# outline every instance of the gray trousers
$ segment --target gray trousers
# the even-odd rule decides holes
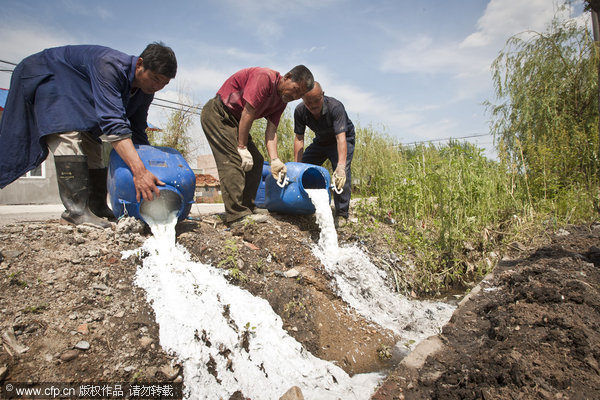
[[[102,144],[97,142],[89,132],[70,131],[72,132],[65,132],[52,134],[45,136],[46,144],[54,156],[77,155],[87,155],[88,169],[100,169],[105,167],[102,157]]]
[[[202,127],[215,159],[219,176],[220,185],[226,214],[225,222],[229,223],[252,213],[255,206],[254,201],[260,182],[264,158],[249,136],[247,147],[253,159],[253,167],[249,172],[244,172],[241,166],[241,158],[237,150],[239,122],[228,110],[217,95],[205,104],[202,110],[201,117]]]

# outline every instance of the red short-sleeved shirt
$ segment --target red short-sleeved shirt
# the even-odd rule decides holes
[[[229,108],[233,114],[239,121],[245,104],[248,103],[255,109],[257,119],[264,117],[277,126],[281,116],[287,104],[280,97],[277,92],[277,85],[281,77],[279,73],[268,68],[255,67],[240,70],[227,79],[217,93],[219,95],[225,106]]]

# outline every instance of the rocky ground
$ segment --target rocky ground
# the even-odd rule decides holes
[[[282,317],[285,329],[316,356],[333,361],[350,374],[384,370],[392,373],[373,398],[380,399],[413,398],[600,398],[600,270],[600,225],[572,227],[517,246],[505,255],[491,277],[466,298],[440,336],[429,340],[408,356],[393,346],[399,338],[352,313],[337,296],[310,247],[318,241],[319,229],[312,216],[295,217],[271,215],[268,222],[228,231],[215,215],[177,224],[177,240],[189,250],[195,260],[230,270],[230,281],[269,301],[274,311]],[[122,259],[121,251],[139,248],[151,232],[136,220],[123,220],[112,229],[101,230],[88,226],[70,227],[53,220],[9,224],[0,227],[0,330],[4,346],[0,351],[0,381],[23,382],[180,382],[184,377],[174,357],[162,351],[151,306],[147,304],[143,291],[132,284],[140,259]],[[351,224],[338,230],[340,243],[359,243],[376,264],[398,262],[381,235],[357,235],[358,224]],[[447,301],[456,301],[456,296],[449,296]]]

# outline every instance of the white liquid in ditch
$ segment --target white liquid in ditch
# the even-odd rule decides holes
[[[272,309],[267,301],[227,282],[224,270],[191,261],[189,253],[175,241],[175,215],[167,223],[151,225],[153,236],[147,239],[142,248],[147,254],[136,274],[135,284],[145,290],[148,303],[152,305],[160,331],[160,344],[167,351],[176,356],[183,366],[185,397],[191,399],[227,399],[237,391],[254,400],[279,398],[294,385],[300,387],[306,399],[368,399],[384,376],[374,373],[348,376],[343,370],[332,363],[314,357],[283,329],[281,319]],[[141,251],[124,252],[124,258]]]
[[[439,332],[442,326],[446,324],[454,311],[455,307],[442,302],[420,301],[410,300],[392,291],[386,283],[386,274],[370,262],[368,256],[356,246],[339,248],[330,205],[328,191],[324,189],[308,189],[307,192],[316,209],[316,218],[321,230],[318,245],[314,247],[313,252],[321,261],[326,271],[334,278],[338,295],[348,304],[364,317],[402,336],[400,345],[406,345],[412,348],[422,340]]]

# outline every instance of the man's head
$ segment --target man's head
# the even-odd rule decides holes
[[[152,94],[160,90],[169,83],[170,80],[175,77],[177,69],[177,63],[175,55],[172,49],[159,42],[155,42],[147,46],[139,57],[136,63],[136,68],[133,86],[138,87],[145,93]]]
[[[313,88],[314,84],[314,79],[312,74],[308,68],[303,65],[298,65],[288,72],[283,77],[279,82],[277,89],[279,95],[284,102],[288,102],[300,99],[305,93]]]
[[[314,81],[314,87],[303,96],[302,99],[305,105],[308,110],[313,116],[318,117],[321,113],[323,105],[324,99],[324,93],[319,83]]]

